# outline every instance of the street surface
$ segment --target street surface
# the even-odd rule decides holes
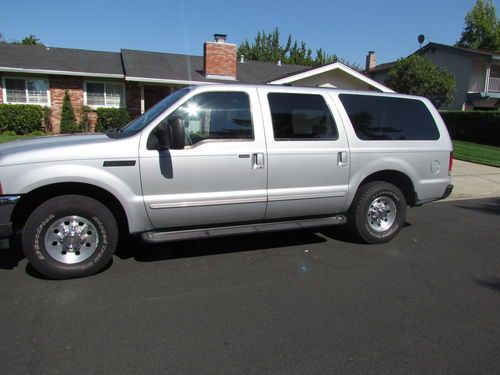
[[[0,249],[0,374],[352,374],[500,374],[500,198],[485,199],[437,203],[409,210],[406,226],[393,242],[382,245],[366,245],[353,242],[341,227],[315,232],[289,232],[167,244],[152,246],[133,239],[121,246],[110,268],[90,278],[65,281],[47,281],[35,273],[16,249]]]

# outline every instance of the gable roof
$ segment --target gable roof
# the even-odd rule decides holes
[[[428,51],[437,48],[447,50],[454,53],[479,56],[489,58],[496,60],[500,60],[500,53],[489,51],[484,50],[474,49],[465,48],[430,42],[413,53],[414,54],[423,54]],[[389,70],[396,64],[396,61],[386,63],[377,65],[376,67],[366,72],[367,74]]]
[[[394,91],[359,72],[339,62],[328,64],[317,68],[309,69],[305,71],[283,78],[274,80],[268,83],[275,84],[285,84],[320,74],[335,70],[339,70],[344,72],[373,87],[383,92],[394,92]]]
[[[478,55],[488,57],[496,58],[500,59],[500,53],[489,51],[477,49],[473,49],[453,46],[431,42],[414,52],[417,53],[423,53],[430,49],[435,48],[440,48],[448,50],[453,52]]]
[[[20,45],[0,43],[0,71],[42,74],[57,74],[87,76],[95,76],[111,78],[123,78],[124,76],[120,53],[83,50],[75,49],[57,48],[41,46]]]

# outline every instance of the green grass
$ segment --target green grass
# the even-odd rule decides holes
[[[27,135],[8,135],[0,134],[0,143],[3,143],[19,139],[31,138],[33,136]]]
[[[463,141],[453,140],[454,152],[454,158],[470,162],[487,165],[491,166],[500,167],[500,147],[485,145],[477,144]]]

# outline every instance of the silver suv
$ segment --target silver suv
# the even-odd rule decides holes
[[[395,237],[404,225],[407,205],[414,206],[444,198],[451,193],[450,176],[453,144],[437,111],[427,99],[402,95],[328,89],[273,86],[208,85],[178,90],[123,128],[113,132],[71,136],[54,136],[0,144],[0,237],[8,237],[20,230],[24,253],[34,268],[51,278],[68,278],[90,275],[102,269],[113,255],[120,235],[140,234],[147,243],[317,227],[346,223],[363,240],[370,243],[386,242]]]

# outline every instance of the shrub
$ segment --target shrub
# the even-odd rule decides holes
[[[4,104],[3,104],[0,104],[0,132],[10,131],[16,134],[27,134],[36,130],[42,130],[43,114],[42,107],[35,105]]]
[[[492,145],[496,146],[500,146],[500,111],[441,111],[440,113],[447,127],[452,139],[467,141],[475,143]]]
[[[80,130],[76,122],[74,111],[70,99],[69,92],[65,91],[62,108],[61,114],[60,131],[62,133],[76,133]]]
[[[100,132],[104,132],[110,129],[115,128],[120,128],[126,124],[130,121],[130,117],[128,112],[126,109],[118,108],[99,108],[96,110],[98,119],[96,125],[96,131]]]

